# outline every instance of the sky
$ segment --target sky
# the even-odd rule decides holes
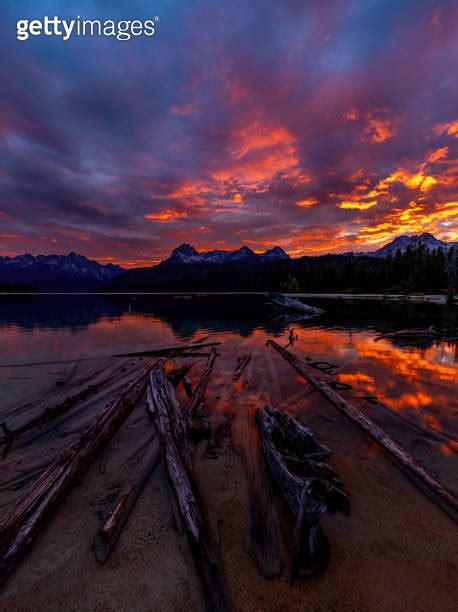
[[[458,5],[457,1],[393,0],[156,0],[21,0],[1,0],[0,11],[0,255],[67,253],[72,250],[103,262],[116,262],[127,267],[151,265],[165,258],[176,245],[187,241],[199,250],[240,248],[244,244],[259,252],[280,244],[292,257],[330,252],[371,251],[402,233],[430,232],[442,239],[458,241]],[[16,20],[42,18],[46,15],[69,19],[160,19],[154,36],[123,41],[100,37],[73,38],[65,42],[56,37],[32,37],[25,41],[16,40]]]

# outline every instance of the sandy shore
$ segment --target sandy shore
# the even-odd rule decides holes
[[[280,356],[260,342],[254,349],[250,341],[225,335],[207,393],[207,405],[211,413],[213,435],[210,441],[201,443],[196,450],[196,469],[203,496],[219,534],[222,561],[227,587],[238,611],[266,610],[367,611],[382,610],[455,611],[457,598],[458,540],[455,524],[416,488],[385,455],[332,406],[303,382]],[[109,561],[103,566],[98,565],[91,550],[92,537],[111,507],[121,486],[141,457],[142,450],[154,434],[142,401],[86,474],[81,484],[66,498],[10,578],[0,596],[0,609],[21,611],[62,610],[203,610],[203,598],[185,537],[175,520],[167,483],[161,464],[148,482]],[[285,569],[281,577],[269,582],[261,577],[249,548],[249,497],[242,459],[243,438],[237,423],[241,414],[269,403],[303,419],[334,452],[331,464],[336,468],[352,497],[352,516],[327,516],[322,522],[332,546],[330,567],[319,577],[289,585],[291,523],[278,502]],[[43,366],[41,373],[34,369],[30,384],[20,385],[10,377],[10,399],[1,416],[8,410],[18,421],[25,416],[19,408],[25,399],[47,393],[54,402],[64,392],[49,384],[53,377],[69,375],[72,386],[83,385],[88,376],[101,376],[110,367],[117,378],[117,385],[106,388],[102,397],[91,397],[36,435],[25,436],[7,457],[0,484],[1,513],[31,484],[25,480],[17,490],[7,485],[15,475],[33,473],[50,454],[58,455],[81,428],[135,373],[139,360],[82,364],[76,372],[62,366],[62,371]],[[402,431],[399,437],[411,452],[456,491],[456,462],[445,460],[436,447],[418,433]],[[250,349],[254,354],[241,382],[231,383],[236,357]],[[189,377],[195,382],[203,369],[204,359],[196,359]],[[178,396],[183,405],[187,403],[181,389]],[[175,366],[184,360],[174,359]]]

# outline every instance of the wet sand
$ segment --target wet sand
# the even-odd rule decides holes
[[[381,450],[320,395],[309,387],[276,352],[264,345],[264,336],[257,340],[224,335],[205,399],[211,417],[213,437],[199,445],[194,456],[200,489],[218,533],[227,588],[238,610],[342,610],[455,610],[457,598],[458,541],[456,525],[402,474]],[[91,550],[92,538],[154,432],[142,401],[90,468],[77,488],[64,500],[0,593],[0,610],[204,610],[201,591],[185,537],[174,518],[173,504],[163,469],[160,464],[145,487],[112,556],[103,567],[98,565]],[[279,500],[275,500],[280,519],[285,570],[280,577],[268,582],[261,577],[249,548],[249,495],[242,458],[244,441],[238,419],[269,403],[301,418],[334,453],[331,461],[352,497],[351,516],[326,516],[322,522],[331,544],[331,561],[326,571],[318,577],[289,585],[291,523]],[[54,403],[71,389],[82,387],[89,376],[101,376],[111,367],[118,382],[106,386],[101,397],[91,396],[45,427],[19,439],[6,458],[0,484],[0,512],[4,512],[31,484],[23,480],[15,491],[7,484],[18,474],[39,473],[45,460],[60,453],[98,410],[125,385],[142,363],[136,359],[81,363],[76,370],[70,365],[12,369],[1,373],[9,395],[0,417],[7,412],[19,423],[26,413],[19,408],[25,401],[47,395]],[[456,455],[444,452],[441,443],[385,414],[375,414],[380,424],[386,425],[417,459],[457,493]],[[231,383],[237,356],[252,351],[252,359],[240,382]],[[190,377],[195,384],[204,368],[205,358],[194,359]],[[456,413],[447,415],[447,430],[456,432]],[[178,393],[182,407],[189,404],[180,386]],[[69,379],[63,388],[55,388],[57,377]],[[166,367],[177,366],[188,360],[172,359]],[[368,413],[374,418],[375,406],[368,405]],[[38,404],[27,407],[27,415],[38,408]],[[29,379],[27,385],[14,378],[19,376]],[[305,348],[299,343],[298,354]]]

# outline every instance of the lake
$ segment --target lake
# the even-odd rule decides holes
[[[142,364],[141,358],[118,358],[113,355],[197,341],[202,338],[221,342],[204,403],[212,423],[212,438],[196,451],[195,464],[204,497],[220,523],[222,553],[229,586],[249,610],[264,600],[264,609],[300,609],[306,596],[312,609],[356,609],[376,609],[375,602],[384,600],[386,608],[409,607],[412,592],[429,607],[447,608],[453,600],[453,524],[388,461],[382,451],[310,386],[265,342],[270,338],[285,346],[293,327],[294,343],[289,349],[300,358],[331,363],[335,379],[351,387],[350,393],[366,399],[364,412],[406,448],[429,472],[458,494],[457,454],[458,422],[458,374],[457,311],[432,303],[302,298],[326,312],[309,320],[298,320],[270,312],[263,295],[198,295],[188,296],[120,295],[42,295],[0,297],[0,383],[2,390],[0,420],[13,429],[94,379],[103,380],[102,392],[92,395],[54,420],[19,437],[5,455],[0,483],[0,512],[4,511],[25,491],[35,477],[71,443],[95,414],[124,387]],[[144,594],[155,610],[175,596],[199,610],[200,595],[190,585],[196,584],[171,526],[167,487],[162,471],[153,477],[153,484],[141,499],[109,569],[99,570],[89,549],[92,537],[136,459],[151,436],[151,426],[142,402],[85,477],[83,487],[73,492],[57,513],[49,531],[35,546],[6,592],[12,605],[33,587],[39,608],[46,609],[59,597],[74,609],[100,600],[101,592],[115,592],[119,606],[128,605],[137,573],[148,574]],[[244,544],[249,522],[249,501],[239,449],[243,447],[244,419],[268,403],[304,420],[334,453],[333,462],[352,496],[352,517],[326,517],[324,524],[333,548],[330,566],[322,578],[290,587],[287,580],[263,582]],[[374,339],[385,332],[431,326],[444,333],[440,339]],[[188,375],[194,386],[205,366],[207,350],[203,354],[166,361],[169,368],[186,362],[192,367]],[[231,379],[239,356],[250,353],[251,360],[242,379],[234,384]],[[431,574],[442,577],[434,589],[420,578]],[[177,390],[179,403],[185,407],[190,403],[181,385]],[[390,590],[393,579],[403,583],[403,590]],[[64,574],[56,551],[69,562]],[[92,573],[104,571],[103,580],[92,580]],[[358,605],[349,585],[354,579]]]
[[[374,340],[377,335],[398,329],[433,326],[441,330],[448,330],[451,337],[457,336],[457,309],[450,310],[443,305],[426,303],[312,299],[307,302],[325,309],[324,314],[307,320],[296,320],[290,316],[276,315],[268,309],[264,295],[217,295],[199,294],[194,296],[134,295],[65,295],[7,296],[0,298],[0,334],[2,350],[0,361],[0,379],[10,392],[2,407],[3,415],[21,399],[33,394],[43,375],[42,368],[28,370],[27,376],[20,376],[21,368],[4,367],[10,364],[48,364],[55,367],[47,376],[62,377],[61,367],[74,370],[93,358],[105,358],[117,353],[132,352],[194,341],[204,335],[219,340],[232,351],[249,352],[259,350],[269,338],[288,338],[288,328],[294,327],[294,352],[338,365],[336,377],[369,397],[374,396],[387,408],[434,432],[445,432],[444,442],[455,437],[458,408],[458,341],[427,341],[416,339],[407,344],[397,343],[390,339]],[[450,448],[445,442],[441,452],[448,453]]]

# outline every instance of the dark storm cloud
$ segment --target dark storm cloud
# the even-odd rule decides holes
[[[257,249],[277,243],[296,253],[369,248],[397,233],[430,230],[457,239],[458,122],[458,84],[454,67],[458,60],[457,9],[454,2],[365,0],[317,2],[165,2],[107,2],[83,0],[65,5],[53,0],[11,1],[2,2],[1,17],[0,190],[0,248],[3,253],[78,250],[95,257],[138,263],[159,260],[180,240],[193,241],[198,248],[236,247],[244,242]],[[124,42],[94,37],[64,41],[45,37],[16,41],[15,20],[56,15],[64,17],[145,19],[160,15],[157,36]]]

